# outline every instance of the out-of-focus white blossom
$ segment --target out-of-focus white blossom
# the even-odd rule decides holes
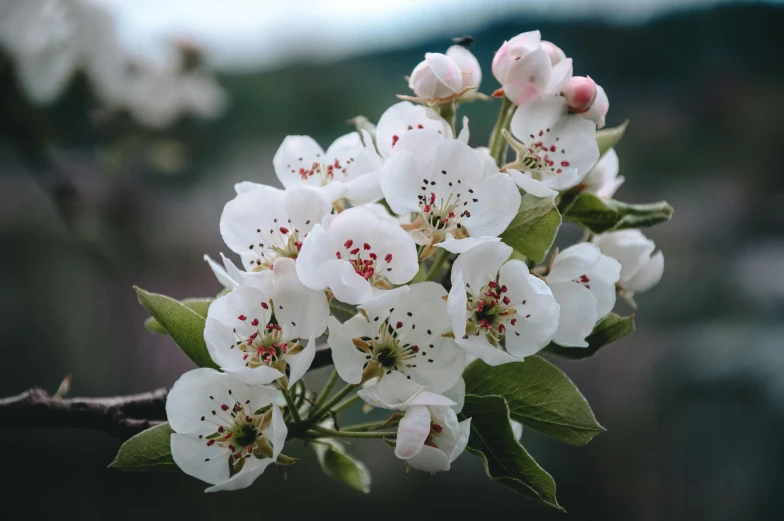
[[[661,251],[654,254],[656,248],[655,243],[638,230],[634,229],[629,229],[598,235],[593,241],[600,249],[603,254],[617,260],[622,265],[618,285],[624,290],[626,295],[630,297],[637,293],[641,293],[650,289],[660,281],[664,271],[664,257]]]

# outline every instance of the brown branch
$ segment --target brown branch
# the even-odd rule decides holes
[[[166,420],[165,406],[168,389],[161,388],[151,392],[123,396],[88,398],[58,398],[50,396],[46,391],[40,388],[32,388],[18,395],[6,398],[0,398],[0,429],[21,428],[80,428],[94,430],[125,439],[161,422]],[[332,364],[331,352],[328,347],[322,347],[317,350],[311,369],[314,369]]]
[[[113,436],[127,438],[166,419],[165,404],[168,390],[163,388],[150,392],[124,396],[93,398],[53,398],[44,389],[34,388],[12,397],[0,399],[0,428],[82,428],[101,431]]]

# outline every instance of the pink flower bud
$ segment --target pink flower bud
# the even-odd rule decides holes
[[[417,65],[410,76],[409,86],[419,97],[431,100],[437,100],[447,98],[461,90],[463,81],[460,67],[452,58],[440,53],[427,53],[424,60]]]
[[[605,127],[605,118],[609,108],[609,100],[604,90],[601,86],[597,85],[597,91],[595,99],[593,103],[588,110],[579,114],[584,118],[593,121],[596,125],[598,129]]]
[[[458,45],[452,45],[446,52],[446,56],[452,59],[460,67],[462,78],[462,88],[470,87],[478,89],[482,79],[482,74],[480,65],[477,59],[469,50],[462,46]]]
[[[594,103],[596,99],[598,90],[595,82],[588,77],[572,76],[563,87],[562,93],[565,98],[570,109],[574,112],[581,113],[587,111]]]
[[[566,56],[563,50],[551,42],[547,41],[541,41],[541,47],[546,51],[550,58],[552,65],[555,65],[560,62],[566,59]]]

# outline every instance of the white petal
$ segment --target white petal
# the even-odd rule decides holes
[[[350,202],[355,205],[373,202],[383,198],[383,192],[381,188],[381,176],[379,170],[362,175],[345,183],[346,189],[345,193]]]
[[[464,116],[462,122],[462,128],[457,138],[460,141],[467,145],[468,145],[470,139],[469,120],[467,116]]]
[[[500,242],[500,238],[487,236],[483,237],[470,237],[463,239],[448,239],[436,245],[436,246],[444,249],[452,253],[459,254],[463,253],[481,244],[488,242]]]
[[[290,187],[303,182],[299,172],[300,168],[310,169],[314,162],[322,163],[325,153],[315,140],[309,136],[287,136],[282,143],[273,158],[273,165],[277,176],[284,187]]]
[[[315,338],[311,337],[302,351],[298,353],[285,355],[286,362],[288,363],[290,371],[288,381],[289,386],[291,386],[303,377],[310,367],[316,354],[316,345]]]
[[[552,67],[549,56],[544,49],[539,48],[527,53],[525,56],[511,62],[507,76],[503,85],[506,96],[516,105],[520,105],[546,92],[552,75]]]
[[[487,178],[474,188],[474,192],[468,206],[471,216],[465,219],[463,223],[471,236],[477,237],[488,236],[498,236],[505,230],[517,214],[521,200],[521,196],[515,184],[509,175],[500,173]]]
[[[664,267],[664,260],[663,253],[660,251],[651,257],[650,261],[638,270],[634,277],[627,283],[626,289],[629,291],[639,293],[647,291],[658,283],[662,278]]]
[[[258,243],[268,243],[270,238],[268,231],[274,218],[278,218],[286,222],[288,218],[285,214],[283,208],[283,191],[269,186],[263,186],[256,190],[239,194],[225,205],[220,222],[220,231],[224,241],[230,249],[236,253],[246,253],[251,249],[259,248]]]
[[[361,383],[363,368],[366,361],[365,354],[356,348],[352,341],[353,336],[347,336],[344,332],[344,327],[349,330],[350,326],[349,322],[366,322],[364,318],[358,315],[346,322],[346,324],[342,324],[334,317],[329,317],[329,335],[327,339],[328,344],[332,350],[332,357],[335,368],[338,372],[339,376],[345,381],[352,384],[356,384]]]
[[[404,215],[418,210],[418,200],[417,196],[421,194],[422,176],[414,155],[406,150],[401,150],[387,161],[380,175],[380,183],[384,197],[392,210],[399,215]]]
[[[588,243],[581,243],[572,246],[558,253],[547,279],[549,284],[574,280],[593,269],[599,261],[601,254],[599,248],[592,244]]]
[[[281,452],[288,434],[287,427],[280,409],[279,407],[273,406],[272,409],[272,417],[269,427],[263,431],[263,435],[268,439],[273,446],[273,460],[277,460],[278,456]]]
[[[223,261],[225,270],[229,277],[236,282],[235,284],[257,289],[266,294],[271,294],[273,286],[274,275],[268,270],[256,272],[249,272],[240,270],[231,260],[221,253],[221,257]]]
[[[589,347],[585,339],[592,331],[598,319],[596,299],[592,293],[581,284],[570,281],[550,285],[551,290],[560,308],[560,316],[558,328],[553,338],[554,342],[565,347]]]
[[[547,187],[544,183],[513,169],[509,169],[508,172],[515,184],[527,193],[536,197],[545,198],[554,198],[558,193],[558,192]]]
[[[242,366],[223,367],[226,374],[248,385],[256,386],[270,384],[284,376],[280,371],[267,366],[261,366],[253,368]]]
[[[481,359],[488,365],[495,366],[513,362],[519,362],[519,359],[504,351],[496,348],[489,344],[484,335],[476,336],[471,335],[469,338],[457,341],[457,344],[470,354]]]
[[[220,284],[224,286],[224,288],[230,289],[234,287],[237,283],[230,277],[225,269],[211,258],[209,255],[204,255],[204,259],[208,264],[212,270]]]
[[[434,96],[440,98],[446,97],[453,93],[459,92],[462,87],[462,76],[460,68],[452,59],[441,53],[425,53],[425,60],[433,73],[437,77],[439,82],[446,88],[440,88],[434,94]]]
[[[491,281],[495,282],[500,268],[513,252],[513,248],[501,242],[485,242],[459,255],[452,265],[452,284],[456,284],[456,274],[460,273],[464,282],[468,284],[470,293],[477,293]]]
[[[464,405],[466,392],[464,379],[461,377],[453,387],[443,393],[445,397],[456,403],[451,407],[455,413],[461,412]]]
[[[400,459],[409,459],[415,456],[422,448],[430,432],[431,418],[429,409],[425,406],[412,406],[407,409],[404,416],[399,422],[396,441],[395,454]]]
[[[450,462],[444,452],[437,448],[427,446],[423,446],[421,450],[414,456],[407,460],[411,467],[421,471],[434,473],[440,471],[446,471],[450,469]]]
[[[295,263],[290,259],[280,259],[275,262],[274,274],[279,275],[279,268],[281,261],[287,261],[293,271],[293,277],[287,277],[280,280],[276,283],[273,292],[272,299],[278,324],[282,327],[284,339],[305,338],[321,335],[326,329],[328,318],[330,314],[329,305],[323,291],[310,289],[302,284],[296,276]]]
[[[319,224],[317,224],[304,240],[297,259],[296,266],[298,276],[301,282],[306,286],[315,290],[325,290],[328,284],[326,275],[324,271],[324,264],[329,261],[335,259],[335,253],[332,249],[332,242],[326,229]]]
[[[546,96],[532,99],[518,107],[511,120],[510,127],[512,134],[524,143],[529,143],[531,134],[538,138],[540,130],[550,128],[552,133],[558,132],[564,123],[567,116],[568,106],[566,100],[559,96]]]
[[[390,157],[397,147],[392,146],[409,133],[419,136],[418,130],[432,131],[445,138],[453,138],[451,126],[432,109],[421,105],[415,105],[404,100],[392,106],[384,112],[379,120],[376,132],[376,140],[379,152],[384,157]]]
[[[452,327],[453,333],[456,339],[460,339],[464,337],[466,333],[467,311],[467,294],[461,272],[453,269],[452,274],[452,286],[449,292],[447,307]]]
[[[480,65],[477,59],[469,50],[462,46],[458,45],[453,45],[447,49],[445,54],[455,62],[460,69],[462,76],[462,88],[471,87],[478,88],[482,80],[482,74]]]
[[[597,312],[598,318],[602,318],[608,314],[615,305],[616,297],[616,291],[615,284],[619,279],[621,267],[618,261],[602,254],[599,261],[594,268],[586,274],[590,280],[590,290],[596,298],[597,302]]]
[[[326,286],[330,288],[336,298],[345,303],[355,305],[364,303],[372,299],[374,295],[373,290],[369,283],[361,276],[357,274],[353,267],[347,261],[339,260],[331,260],[321,265],[321,269],[325,272]]]
[[[211,484],[221,483],[230,477],[228,458],[231,456],[229,449],[218,445],[207,446],[205,441],[194,434],[185,434],[173,433],[170,440],[172,457],[180,469],[186,474]]]
[[[552,67],[550,80],[546,89],[547,93],[557,93],[561,92],[562,88],[573,75],[573,64],[571,58],[567,58],[560,61]]]
[[[206,489],[205,492],[211,492],[240,490],[249,486],[263,473],[267,466],[274,463],[275,459],[269,458],[260,459],[253,457],[245,459],[247,460],[240,472],[236,474],[229,479]]]

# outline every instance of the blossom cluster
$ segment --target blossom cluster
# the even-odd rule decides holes
[[[554,207],[564,193],[588,192],[608,201],[623,182],[614,150],[601,154],[595,138],[610,106],[604,90],[588,77],[573,76],[573,61],[536,31],[517,35],[499,48],[491,65],[507,115],[488,149],[469,146],[468,119],[456,133],[455,106],[484,98],[478,92],[483,75],[477,58],[465,47],[453,46],[443,54],[429,52],[408,78],[414,95],[387,108],[375,127],[368,125],[338,138],[326,150],[308,136],[286,136],[271,165],[283,189],[252,182],[238,183],[220,218],[220,232],[228,248],[241,259],[239,266],[223,255],[221,264],[206,258],[226,291],[209,306],[203,338],[218,370],[203,368],[186,373],[173,387],[167,405],[173,458],[183,471],[211,484],[210,491],[245,488],[279,457],[287,437],[317,440],[362,431],[335,428],[329,417],[341,408],[337,400],[353,392],[370,407],[391,410],[384,438],[410,467],[430,472],[447,470],[468,444],[471,419],[461,414],[466,388],[461,376],[468,363],[478,359],[491,366],[519,363],[552,343],[568,348],[586,348],[593,328],[614,309],[617,294],[629,297],[653,287],[663,274],[663,257],[652,242],[634,228],[597,235],[552,254],[541,266],[515,249],[505,233],[532,200]],[[336,398],[308,398],[302,379],[319,351],[318,339],[325,336],[337,376],[348,385]],[[505,163],[507,143],[516,154],[516,160]],[[504,154],[493,158],[491,151],[500,147]]]

